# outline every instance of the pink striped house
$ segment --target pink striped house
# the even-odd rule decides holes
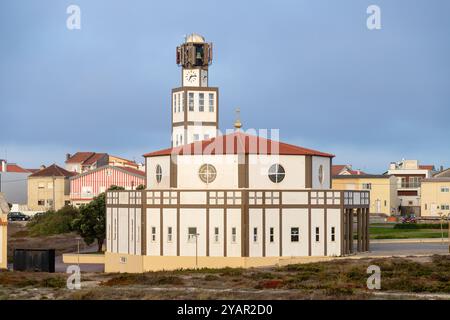
[[[145,185],[145,172],[132,168],[106,165],[93,170],[88,171],[75,176],[70,179],[70,200],[73,206],[78,206],[90,202],[93,198],[106,190],[113,185],[123,187],[127,190],[132,190],[141,185]]]

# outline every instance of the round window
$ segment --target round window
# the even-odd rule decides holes
[[[217,175],[217,173],[216,169],[213,165],[209,164],[204,164],[200,167],[199,172],[199,178],[205,183],[210,183],[214,181]]]
[[[320,184],[323,184],[324,176],[323,165],[321,165],[319,166],[318,177]]]
[[[162,169],[160,165],[158,164],[156,167],[156,179],[157,183],[160,183],[162,179]]]
[[[279,183],[280,182],[284,179],[285,175],[285,169],[279,164],[274,164],[269,168],[268,175],[269,179],[273,182],[275,183]]]

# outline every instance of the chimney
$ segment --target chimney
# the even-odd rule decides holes
[[[444,171],[444,166],[442,165],[441,164],[440,169],[441,172]]]
[[[70,159],[71,155],[72,154],[68,153],[66,155],[66,161]]]
[[[40,168],[40,170],[42,170],[46,168],[46,166],[45,165],[41,165]]]
[[[1,172],[7,172],[7,164],[6,160],[0,160],[1,162]]]

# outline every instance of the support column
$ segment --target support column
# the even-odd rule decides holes
[[[369,232],[370,218],[370,208],[366,208],[366,246],[365,251],[369,251],[370,249],[370,236]]]
[[[357,210],[357,252],[361,252],[362,250],[362,232],[363,228],[362,227],[362,210],[363,209],[359,208]]]
[[[349,231],[348,235],[349,247],[349,252],[350,254],[353,253],[353,209],[349,209],[348,222]]]

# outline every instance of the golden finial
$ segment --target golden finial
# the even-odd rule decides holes
[[[238,107],[236,110],[236,121],[234,122],[234,126],[237,131],[239,131],[242,126],[242,124],[240,120],[240,110]]]

